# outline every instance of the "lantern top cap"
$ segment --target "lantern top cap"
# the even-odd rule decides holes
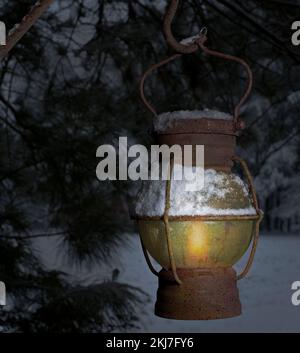
[[[195,134],[199,133],[210,134],[210,133],[235,136],[238,135],[238,130],[237,132],[233,116],[229,114],[214,110],[204,109],[206,110],[184,111],[167,112],[156,116],[154,120],[154,130],[156,134],[161,135]],[[240,122],[239,130],[244,128],[243,122],[241,120]]]
[[[227,120],[228,126],[232,126],[233,122],[233,116],[229,114],[214,110],[205,109],[203,110],[185,111],[181,110],[181,111],[166,112],[159,115],[155,118],[154,123],[154,129],[156,133],[163,133],[170,132],[177,124],[189,126],[192,124],[197,123],[197,120],[201,120],[205,119],[212,120]],[[203,125],[203,121],[199,123]]]

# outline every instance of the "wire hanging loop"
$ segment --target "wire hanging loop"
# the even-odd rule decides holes
[[[177,53],[166,59],[150,67],[144,74],[140,83],[140,95],[143,102],[149,111],[155,115],[157,115],[157,111],[147,99],[144,92],[144,86],[146,78],[155,70],[182,56],[182,55],[195,53],[200,48],[208,55],[218,57],[222,59],[239,63],[245,68],[247,75],[247,86],[242,97],[234,109],[233,115],[234,121],[234,126],[236,130],[240,130],[244,128],[244,124],[239,117],[240,110],[250,94],[253,86],[253,74],[248,64],[243,59],[227,54],[212,50],[206,47],[205,43],[207,40],[207,27],[202,28],[199,34],[186,40],[178,42],[174,36],[172,30],[172,23],[178,10],[179,0],[172,0],[167,10],[164,21],[164,32],[166,40],[169,46],[174,49]]]
[[[230,61],[236,62],[240,64],[245,68],[247,75],[247,83],[246,88],[243,95],[237,105],[235,106],[234,111],[234,123],[236,130],[244,129],[244,125],[239,116],[241,107],[245,102],[249,96],[252,90],[253,84],[253,75],[252,70],[251,70],[249,65],[243,59],[227,54],[213,50],[210,49],[206,47],[202,41],[196,39],[196,42],[199,47],[208,55],[216,57]]]

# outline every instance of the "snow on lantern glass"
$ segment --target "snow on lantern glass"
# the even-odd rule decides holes
[[[145,104],[155,116],[155,130],[159,145],[180,146],[192,145],[194,150],[197,145],[204,145],[204,188],[196,191],[187,191],[187,180],[174,180],[174,160],[170,163],[171,179],[164,181],[150,181],[145,183],[136,205],[136,215],[144,254],[151,271],[160,278],[155,312],[159,316],[176,319],[217,319],[241,315],[241,306],[237,286],[237,280],[242,278],[247,274],[254,258],[259,232],[259,225],[262,218],[262,213],[259,208],[251,176],[245,162],[234,155],[237,134],[243,125],[239,118],[239,109],[251,91],[252,81],[252,74],[248,65],[241,59],[210,50],[204,44],[207,35],[203,32],[192,40],[191,44],[185,45],[176,42],[170,31],[170,26],[179,1],[171,1],[171,6],[168,11],[165,21],[165,30],[168,43],[181,54],[175,55],[152,67],[146,72],[141,82],[141,96]],[[153,107],[146,99],[144,93],[144,83],[147,76],[154,70],[186,53],[190,53],[200,48],[207,54],[241,63],[246,69],[249,81],[247,89],[232,115],[210,110],[198,111],[180,111],[158,115]],[[232,266],[238,262],[248,249],[252,241],[252,248],[245,268],[238,277]],[[244,174],[244,179],[231,171],[234,163],[239,164]],[[162,270],[158,273],[153,266],[148,254],[161,265]],[[200,167],[193,163],[193,168]]]
[[[208,168],[205,172],[205,187],[198,191],[186,191],[186,181],[171,180],[171,185],[169,217],[171,221],[170,226],[170,232],[175,263],[178,268],[193,268],[204,267],[209,268],[231,266],[238,261],[247,249],[251,240],[253,224],[253,219],[242,222],[233,219],[229,221],[225,220],[210,221],[203,219],[208,216],[223,216],[230,217],[246,215],[252,217],[256,215],[256,210],[251,204],[248,189],[242,180],[235,174],[220,172]],[[139,228],[143,243],[153,258],[165,269],[169,269],[169,257],[165,234],[165,225],[161,219],[164,214],[165,205],[166,181],[153,181],[144,185],[144,189],[140,195],[136,208],[136,213],[139,217]]]

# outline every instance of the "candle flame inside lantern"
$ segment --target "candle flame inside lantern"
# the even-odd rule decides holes
[[[192,262],[196,264],[200,261],[202,262],[207,260],[208,256],[209,249],[207,239],[207,235],[206,237],[207,230],[204,224],[197,222],[196,224],[192,223],[189,228],[188,233],[189,234],[187,244],[188,256]]]

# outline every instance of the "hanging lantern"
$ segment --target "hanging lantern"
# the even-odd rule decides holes
[[[155,310],[156,315],[167,318],[189,320],[201,320],[225,318],[240,315],[241,307],[237,285],[237,280],[242,279],[249,271],[255,254],[259,233],[259,225],[262,219],[262,212],[259,208],[251,175],[245,162],[234,155],[237,134],[243,125],[239,118],[239,110],[251,91],[252,83],[252,73],[248,65],[241,59],[208,49],[205,45],[206,37],[206,29],[189,44],[178,43],[172,35],[171,24],[177,10],[178,0],[172,0],[165,19],[164,28],[167,42],[178,53],[148,69],[141,81],[141,96],[146,106],[155,116],[155,127],[159,145],[192,145],[194,150],[199,145],[204,145],[204,188],[196,191],[186,191],[184,180],[180,181],[172,179],[175,160],[171,160],[170,170],[171,180],[148,182],[141,194],[136,207],[136,214],[143,251],[150,269],[160,279]],[[176,112],[159,115],[144,95],[144,84],[147,77],[152,71],[186,54],[190,54],[201,48],[206,54],[239,63],[245,68],[248,76],[248,85],[244,95],[235,109],[233,116],[213,111]],[[232,266],[242,257],[252,242],[252,248],[245,268],[238,276]],[[246,182],[230,170],[235,163],[241,166],[245,176]],[[151,263],[148,253],[163,267],[158,274]]]

